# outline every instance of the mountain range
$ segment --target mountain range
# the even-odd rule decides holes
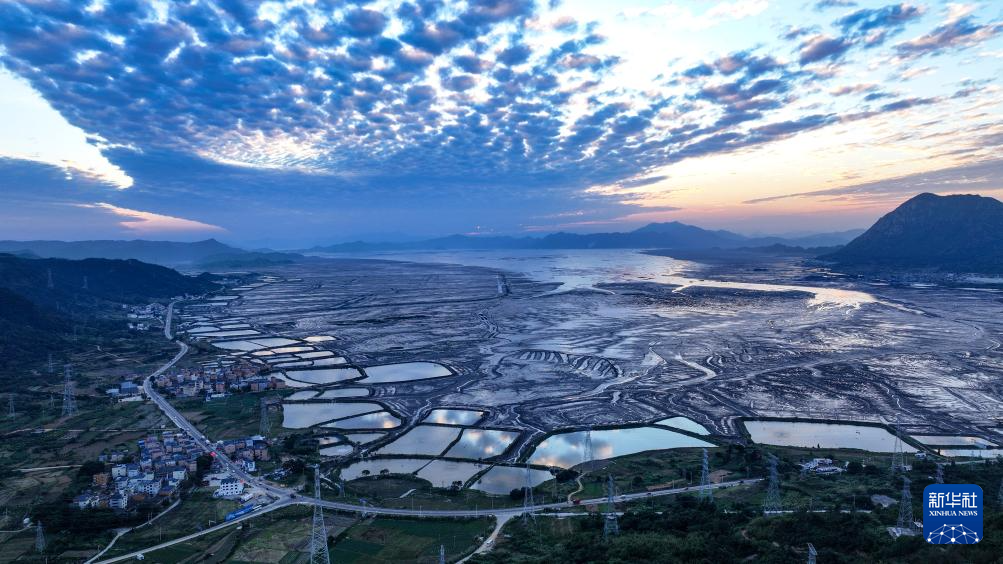
[[[993,198],[974,195],[956,195],[940,196],[924,192],[908,200],[878,220],[872,227],[837,251],[820,257],[841,267],[876,269],[926,269],[955,272],[1003,273],[1003,202]]]
[[[26,257],[60,258],[77,260],[91,258],[122,259],[133,259],[159,265],[230,268],[242,268],[287,263],[303,258],[297,254],[268,251],[250,251],[231,246],[213,239],[194,242],[132,240],[51,241],[40,240],[32,241],[0,241],[0,253],[8,253]]]
[[[770,246],[779,244],[797,247],[835,246],[844,244],[864,231],[856,230],[791,238],[779,237],[749,237],[723,230],[709,230],[678,222],[650,223],[633,231],[585,234],[559,232],[539,237],[480,236],[457,235],[411,242],[366,242],[360,241],[316,247],[303,252],[323,252],[327,253],[411,250],[574,249],[676,249],[685,250],[718,248],[723,249]]]

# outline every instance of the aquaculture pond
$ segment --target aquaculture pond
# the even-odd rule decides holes
[[[373,366],[364,368],[366,374],[365,383],[385,383],[404,382],[442,377],[450,375],[451,371],[443,365],[430,362],[408,362]]]
[[[341,368],[335,369],[304,370],[289,370],[285,372],[287,377],[296,380],[313,384],[329,384],[357,378],[361,376],[358,370],[353,368]]]
[[[606,459],[651,450],[659,450],[688,447],[711,447],[716,446],[711,443],[672,431],[655,427],[637,427],[611,430],[593,430],[591,434],[594,459]],[[533,464],[569,468],[583,462],[586,431],[578,431],[553,435],[547,438],[537,446],[529,460]]]
[[[383,412],[374,413],[352,417],[323,425],[323,427],[339,429],[389,429],[397,427],[401,424],[401,420],[385,411]]]
[[[423,421],[425,423],[434,423],[446,425],[457,425],[462,426],[471,425],[475,423],[485,415],[485,412],[481,411],[458,409],[433,409]]]
[[[418,425],[400,437],[376,451],[377,455],[403,454],[412,455],[439,455],[455,440],[460,433],[460,429],[448,427],[429,425]]]
[[[283,403],[283,427],[297,429],[310,427],[328,421],[380,410],[383,408],[378,404],[366,402],[350,403],[336,403],[330,402],[320,403],[315,402],[311,403]]]
[[[383,470],[387,470],[393,474],[412,474],[429,462],[427,459],[392,458],[394,459],[370,459],[354,463],[340,470],[342,480],[348,481],[362,477],[379,475]]]
[[[710,435],[709,431],[704,427],[698,423],[686,417],[677,416],[657,421],[656,424],[668,426],[687,431],[701,435]]]
[[[782,446],[859,449],[874,452],[894,452],[895,436],[882,427],[846,424],[760,420],[746,420],[744,424],[754,442]],[[903,444],[903,452],[916,452],[914,448],[907,444]]]
[[[510,431],[490,429],[477,429],[469,428],[464,430],[460,440],[446,453],[447,457],[477,459],[494,457],[503,453],[514,440],[518,439],[519,433]]]
[[[508,495],[512,490],[526,486],[528,470],[524,467],[502,466],[495,466],[489,470],[470,486],[473,489],[494,495]],[[551,472],[529,468],[529,484],[534,487],[552,478]]]
[[[460,482],[465,483],[478,472],[485,468],[485,465],[469,462],[464,462],[440,460],[434,460],[424,467],[418,472],[417,476],[430,482],[433,486],[445,488],[449,487],[455,482]]]

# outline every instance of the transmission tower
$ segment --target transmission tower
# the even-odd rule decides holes
[[[893,427],[894,443],[891,465],[891,471],[893,475],[897,472],[904,471],[904,460],[903,445],[901,439],[899,425],[899,416],[896,415],[895,423]]]
[[[42,524],[40,521],[36,523],[36,532],[35,547],[37,552],[41,553],[45,550],[46,542],[43,530]]]
[[[910,486],[911,482],[906,476],[902,476],[903,486],[900,503],[898,522],[898,527],[900,530],[905,529],[913,529],[915,526],[913,520],[913,509],[911,499],[911,493]]]
[[[445,564],[446,560],[445,555],[445,549],[443,544],[440,544],[439,559],[439,564]]]
[[[592,428],[590,425],[586,431],[584,443],[583,456],[583,470],[589,473],[592,469],[594,457],[594,449],[592,441]]]
[[[713,500],[713,494],[710,481],[709,472],[709,467],[708,452],[706,448],[704,448],[702,454],[702,462],[700,488],[699,498],[711,501]]]
[[[328,548],[326,528],[322,506],[318,504],[314,504],[314,510],[310,548],[310,564],[330,564],[330,560]],[[321,500],[320,470],[318,465],[314,465],[314,478],[315,494],[317,501]]]
[[[64,366],[64,385],[62,411],[62,416],[71,416],[76,415],[78,411],[73,391],[72,370],[72,366],[68,364]]]
[[[614,500],[615,494],[615,485],[612,474],[609,474],[607,482],[607,492],[606,513],[604,516],[604,533],[603,531],[604,540],[608,540],[611,536],[615,536],[619,534],[619,529]]]
[[[527,461],[525,468],[525,480],[523,506],[523,517],[524,521],[528,522],[530,518],[536,519],[533,513],[535,506],[534,493],[533,489],[530,464]]]
[[[773,454],[769,454],[768,463],[769,474],[767,491],[764,501],[764,514],[780,512],[782,509],[782,505],[779,484],[779,476],[777,468],[778,460]]]
[[[47,270],[47,288],[51,290],[52,289],[54,288],[54,284],[52,274],[51,268],[50,268],[48,269]]]
[[[810,543],[808,543],[808,564],[816,564],[817,556],[817,552],[814,546]]]
[[[1000,507],[1003,507],[1003,480],[1001,480],[1000,486],[997,497],[998,502]]]
[[[937,463],[936,468],[936,474],[935,479],[936,483],[940,484],[944,484],[944,469],[942,463]]]
[[[263,437],[267,438],[271,432],[270,424],[269,411],[268,413],[269,405],[266,398],[262,398],[260,404],[260,421],[259,434]]]
[[[48,353],[48,364],[47,369],[49,374],[54,374],[55,372],[55,368],[53,360],[52,353]]]
[[[14,395],[9,393],[8,412],[8,418],[12,420],[16,418],[16,414],[14,400]]]
[[[84,290],[88,290],[89,289],[88,278],[87,276],[84,276],[83,279],[82,289]]]

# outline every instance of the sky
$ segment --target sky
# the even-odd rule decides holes
[[[629,230],[653,221],[677,221],[749,234],[807,233],[863,228],[918,192],[1003,194],[1003,4],[996,2],[801,0],[556,1],[494,0],[388,2],[216,0],[182,1],[97,0],[0,2],[0,239],[217,239],[242,245],[292,248],[360,239],[379,240],[452,234],[508,235]]]

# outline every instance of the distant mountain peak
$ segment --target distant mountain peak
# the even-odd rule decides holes
[[[911,198],[881,218],[869,229],[837,252],[821,257],[845,266],[877,268],[916,268],[963,272],[1003,272],[1003,203],[994,198],[976,195],[941,195],[922,193]]]

